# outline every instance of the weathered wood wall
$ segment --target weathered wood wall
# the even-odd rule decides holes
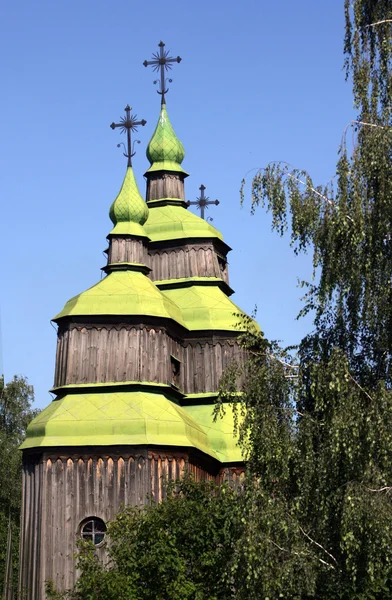
[[[113,519],[123,504],[144,505],[149,497],[158,502],[164,497],[165,490],[164,481],[168,479],[178,479],[187,471],[191,472],[196,480],[208,479],[238,481],[242,473],[236,468],[227,468],[219,474],[213,464],[206,468],[185,450],[180,451],[164,449],[155,451],[130,447],[119,449],[81,449],[62,452],[44,452],[39,457],[25,453],[24,461],[24,481],[22,507],[22,534],[20,548],[20,591],[24,591],[26,600],[44,600],[45,581],[52,578],[59,589],[67,589],[74,584],[77,574],[74,555],[82,521],[89,517],[99,517],[106,522]],[[105,547],[97,547],[98,555],[105,560]]]
[[[148,175],[146,194],[146,198],[147,202],[151,200],[168,199],[179,199],[184,201],[185,197],[184,186],[184,176],[176,173],[157,173],[155,174],[152,173]]]
[[[142,264],[149,266],[150,261],[147,247],[141,240],[133,239],[130,237],[123,236],[121,237],[111,237],[109,245],[108,260],[108,264],[126,262]]]
[[[242,360],[243,353],[236,339],[204,340],[180,343],[169,335],[163,328],[124,325],[84,325],[70,324],[70,328],[59,330],[58,337],[54,386],[58,387],[69,384],[75,384],[136,381],[172,384],[171,354],[181,361],[178,387],[185,393],[199,393],[217,391],[223,371],[233,359]]]
[[[213,277],[220,278],[228,284],[228,272],[226,260],[218,255],[212,243],[199,243],[197,244],[184,244],[178,247],[155,250],[150,248],[150,256],[152,272],[150,276],[154,281],[193,277]]]
[[[216,392],[219,388],[219,382],[223,372],[233,360],[239,361],[243,361],[245,357],[244,351],[235,339],[227,339],[213,342],[209,341],[192,342],[186,344],[183,350],[183,365],[181,382],[182,386],[181,391],[187,394],[210,392]]]
[[[32,456],[23,466],[21,518],[19,558],[19,597],[31,600],[44,600],[45,596],[43,596],[39,588],[40,575],[41,555],[42,523],[42,496],[44,489],[42,486],[44,478],[44,463],[36,457]]]

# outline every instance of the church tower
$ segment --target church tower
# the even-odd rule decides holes
[[[114,518],[122,504],[142,505],[151,498],[159,503],[164,494],[163,478],[180,478],[186,469],[197,479],[235,479],[243,473],[243,460],[233,435],[233,415],[228,409],[225,417],[214,422],[212,414],[222,372],[232,360],[240,358],[238,315],[241,311],[230,299],[227,258],[230,249],[217,229],[191,212],[185,199],[184,182],[188,175],[182,166],[184,150],[172,127],[166,107],[165,67],[182,59],[170,59],[161,41],[159,52],[145,66],[157,64],[161,72],[161,105],[157,125],[147,148],[148,160],[146,202],[141,196],[132,167],[131,133],[146,121],[137,121],[128,105],[120,122],[111,124],[113,130],[120,126],[127,136],[127,168],[123,182],[109,212],[113,227],[108,235],[107,265],[103,268],[105,276],[94,286],[69,300],[53,320],[57,324],[58,332],[54,386],[55,400],[30,423],[23,446],[23,485],[19,588],[28,600],[44,600],[45,581],[52,579],[58,589],[68,589],[75,583],[76,574],[74,554],[78,537],[89,539],[95,544],[99,556],[105,557],[105,523]],[[208,201],[202,185],[199,206],[204,207]]]

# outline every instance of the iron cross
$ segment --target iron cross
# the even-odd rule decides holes
[[[172,82],[171,78],[167,80],[165,78],[165,71],[171,70],[172,66],[171,62],[172,63],[180,63],[182,59],[178,56],[175,58],[169,56],[169,51],[164,51],[165,44],[161,41],[158,45],[160,49],[158,52],[153,53],[153,59],[149,61],[145,60],[142,64],[146,67],[149,66],[153,66],[153,70],[157,72],[160,71],[160,82],[158,80],[154,81],[154,84],[160,83],[160,89],[156,91],[161,95],[161,104],[165,104],[165,95],[168,91],[168,89],[165,89],[165,85],[166,81]]]
[[[205,210],[208,209],[208,205],[213,205],[211,204],[219,205],[219,200],[211,201],[210,202],[209,198],[204,195],[205,186],[202,184],[199,189],[200,189],[201,193],[199,199],[198,197],[196,201],[188,201],[187,204],[188,206],[192,205],[196,205],[197,207],[201,212],[201,218],[204,219]]]
[[[127,153],[123,153],[128,159],[127,167],[132,167],[131,157],[136,153],[132,153],[131,140],[131,131],[137,131],[137,127],[140,125],[144,126],[146,124],[146,120],[142,119],[143,120],[138,121],[136,116],[130,114],[132,109],[128,104],[125,109],[126,117],[120,117],[120,123],[113,123],[109,126],[114,130],[116,128],[120,128],[120,133],[127,133]]]

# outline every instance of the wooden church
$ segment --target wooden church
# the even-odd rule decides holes
[[[120,122],[110,125],[126,133],[128,165],[121,188],[109,211],[113,227],[108,235],[107,264],[103,269],[105,276],[94,286],[69,300],[53,320],[57,324],[58,332],[54,387],[55,399],[30,425],[23,446],[23,485],[19,590],[27,600],[44,600],[45,581],[52,579],[59,590],[72,587],[77,576],[74,555],[78,538],[83,537],[95,543],[99,556],[105,557],[105,523],[114,518],[122,504],[141,505],[151,499],[160,501],[164,493],[164,478],[180,478],[186,469],[197,479],[236,479],[243,474],[242,456],[233,436],[233,416],[229,409],[224,418],[214,421],[213,410],[222,371],[234,359],[240,358],[238,315],[241,311],[229,298],[233,292],[229,285],[227,255],[230,249],[219,231],[208,221],[190,212],[184,189],[187,172],[183,169],[184,149],[170,123],[165,100],[165,70],[181,58],[170,58],[161,41],[158,52],[145,65],[153,65],[161,74],[161,105],[157,124],[146,151],[150,165],[146,173],[146,202],[141,196],[131,164],[131,132],[146,122],[135,120],[128,105]],[[202,185],[198,206],[204,208],[207,202]]]

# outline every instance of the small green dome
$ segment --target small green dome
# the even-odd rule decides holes
[[[109,214],[110,218],[115,226],[115,229],[110,233],[116,233],[116,227],[121,224],[133,223],[137,225],[142,226],[148,218],[149,210],[139,191],[132,168],[128,167],[121,189],[110,208]]]
[[[146,154],[151,166],[147,172],[162,170],[176,171],[186,173],[181,166],[185,153],[183,145],[177,137],[170,122],[166,109],[166,105],[162,105],[159,119],[154,133],[147,147]]]

